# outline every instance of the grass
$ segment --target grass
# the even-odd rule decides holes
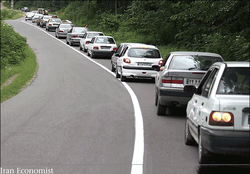
[[[36,56],[32,50],[30,49],[28,45],[27,45],[25,49],[26,58],[25,59],[19,66],[12,66],[7,68],[3,70],[1,70],[1,86],[2,86],[4,82],[12,76],[16,74],[18,74],[18,76],[8,85],[1,88],[1,102],[2,102],[18,94],[24,88],[28,85],[30,81],[34,76],[36,72],[37,68],[37,65]]]

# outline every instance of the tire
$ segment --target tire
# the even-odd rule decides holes
[[[185,137],[184,141],[186,145],[195,145],[196,143],[194,139],[190,133],[189,125],[188,120],[186,117],[185,128],[185,132],[184,139]]]
[[[156,86],[155,89],[155,106],[159,105],[158,104],[158,92],[156,91],[158,91]]]
[[[66,38],[66,44],[70,44],[69,43]]]
[[[88,49],[87,52],[87,56],[90,56],[89,51]]]
[[[208,155],[210,155],[206,149],[202,146],[202,137],[200,132],[199,134],[198,149],[198,160],[199,164],[209,164],[211,161],[211,156]]]
[[[95,57],[94,53],[91,51],[90,57],[93,58]]]
[[[121,74],[120,77],[122,82],[126,82],[127,79],[125,75],[124,77],[122,73],[122,68],[121,70]]]
[[[166,109],[167,107],[163,105],[161,105],[159,101],[160,99],[158,95],[157,111],[157,115],[160,116],[165,116],[166,114]]]
[[[118,66],[115,71],[116,75],[116,78],[120,78],[120,74],[118,74]]]
[[[83,50],[80,44],[79,49],[79,50]]]
[[[111,63],[111,71],[114,72],[115,72],[115,69],[112,62]]]
[[[87,50],[84,46],[83,48],[83,51],[86,52],[87,52]]]
[[[55,31],[55,37],[58,38],[57,34],[56,33]]]

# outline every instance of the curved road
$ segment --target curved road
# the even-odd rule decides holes
[[[1,169],[12,169],[16,171],[22,169],[43,169],[48,173],[61,174],[167,174],[192,174],[197,173],[198,164],[197,159],[197,146],[191,147],[184,145],[184,132],[185,112],[181,111],[175,115],[166,117],[160,117],[156,115],[156,108],[154,104],[154,82],[146,80],[133,80],[123,83],[107,70],[111,67],[109,59],[94,59],[90,61],[86,54],[80,53],[78,46],[69,47],[65,43],[65,39],[56,39],[53,32],[48,32],[29,21],[24,22],[23,18],[16,20],[5,21],[13,26],[16,31],[27,38],[27,42],[36,54],[39,67],[36,79],[24,90],[16,96],[6,101],[1,104]],[[140,110],[143,117],[143,126],[136,130],[140,120],[135,120],[136,109]],[[132,89],[139,101],[139,105],[134,106],[127,88]],[[136,136],[145,143],[134,148]],[[136,157],[143,159],[142,163],[137,164]],[[134,156],[139,151],[143,151],[142,155]],[[143,168],[133,172],[132,168]],[[145,135],[141,138],[139,134]],[[98,62],[100,66],[93,62]]]

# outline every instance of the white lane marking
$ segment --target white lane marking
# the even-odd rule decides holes
[[[124,86],[130,95],[130,97],[131,97],[134,109],[135,125],[135,133],[134,150],[133,154],[131,170],[131,174],[143,174],[143,168],[144,148],[144,131],[143,118],[140,107],[139,102],[134,92],[126,82],[121,82]],[[50,34],[45,30],[44,30],[37,26],[35,26],[29,23],[22,20],[22,22],[34,27],[42,31],[51,37],[59,41],[67,46],[85,57],[85,58],[99,66],[114,76],[115,76],[115,74],[109,70],[109,69],[97,62],[87,56],[80,51],[68,45],[64,42],[63,41],[58,39]]]

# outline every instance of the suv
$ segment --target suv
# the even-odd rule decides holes
[[[219,54],[203,52],[194,52],[178,51],[176,52],[171,52],[164,61],[163,65],[160,69],[155,80],[155,104],[157,107],[157,115],[170,115],[173,108],[177,107],[181,107],[185,108],[189,100],[191,99],[192,95],[184,91],[184,85],[190,84],[198,86],[202,78],[210,66],[215,62],[222,62],[223,58]]]
[[[116,67],[116,78],[121,78],[121,81],[126,81],[127,78],[150,78],[154,79],[156,77],[157,71],[156,72],[157,67],[161,66],[163,62],[163,59],[157,47],[152,45],[149,45],[141,43],[131,43],[129,44],[125,44],[125,45],[120,54],[118,53],[114,55],[119,58],[117,58]]]
[[[194,85],[188,85],[184,87],[185,91],[194,95],[188,103],[186,111],[187,112],[185,134],[185,144],[190,145],[198,143],[199,164],[210,163],[214,153],[215,154],[246,156],[249,160],[250,146],[250,117],[249,96],[250,92],[249,83],[249,69],[250,67],[249,62],[217,62],[210,67],[197,89]]]

